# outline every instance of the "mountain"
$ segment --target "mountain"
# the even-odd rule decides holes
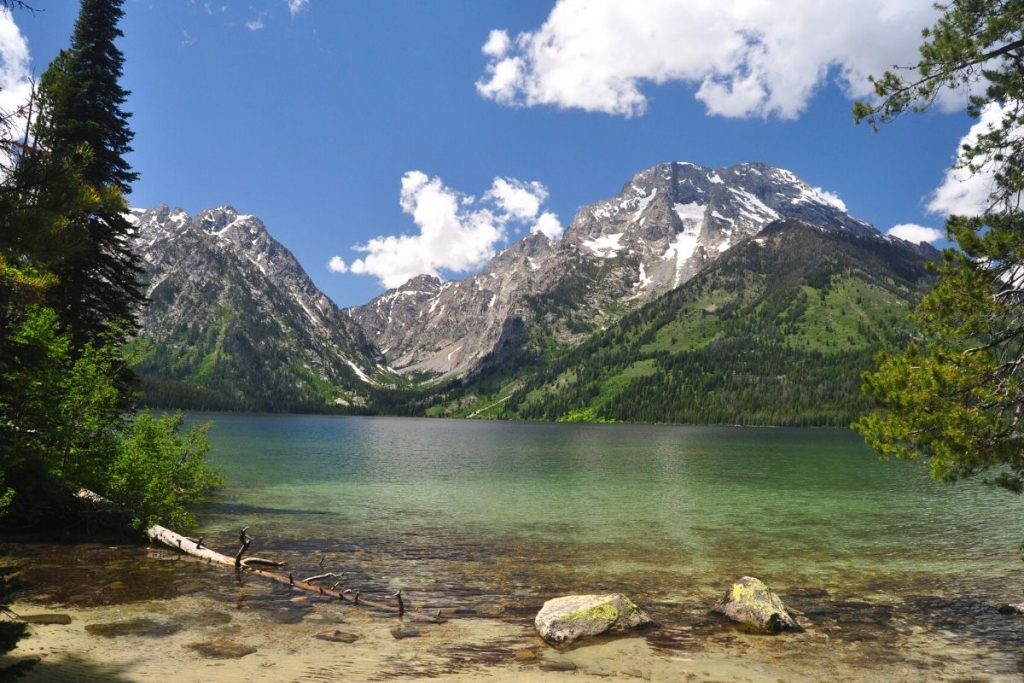
[[[530,372],[478,377],[432,413],[526,419],[816,425],[846,425],[867,406],[860,390],[860,376],[879,349],[905,343],[910,332],[907,313],[933,282],[925,264],[939,253],[870,231],[832,229],[795,220],[780,220],[767,225],[757,236],[737,243],[684,284]]]
[[[134,344],[137,371],[142,377],[147,400],[154,405],[201,408],[275,411],[349,409],[365,404],[370,388],[392,382],[395,376],[378,366],[380,359],[360,328],[315,286],[291,253],[271,237],[260,219],[225,207],[203,211],[193,219],[181,210],[161,206],[151,210],[133,209],[129,216],[135,228],[134,246],[146,269],[148,305],[141,313],[141,334]]]
[[[458,282],[421,275],[363,305],[342,311],[318,291],[291,254],[269,235],[259,219],[222,206],[191,217],[176,209],[132,210],[136,246],[147,268],[150,300],[135,349],[148,401],[154,405],[253,410],[347,411],[520,418],[800,424],[844,424],[863,406],[858,377],[878,350],[904,342],[910,332],[905,315],[931,283],[924,264],[938,256],[934,249],[882,236],[872,226],[848,214],[841,201],[784,170],[753,162],[716,170],[676,161],[637,173],[616,197],[582,207],[560,241],[536,232],[502,250],[478,273]]]
[[[752,162],[715,170],[685,162],[660,164],[635,175],[616,197],[582,207],[560,241],[554,242],[536,232],[497,254],[480,273],[459,281],[441,282],[432,276],[419,276],[363,305],[345,311],[386,358],[388,367],[411,377],[461,378],[480,372],[484,364],[515,362],[520,353],[541,353],[551,347],[576,345],[592,333],[617,322],[624,314],[683,284],[771,222],[781,219],[801,220],[835,233],[864,237],[878,234],[870,225],[849,215],[840,200],[806,183],[789,171]]]

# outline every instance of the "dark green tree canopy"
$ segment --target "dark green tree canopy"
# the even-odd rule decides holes
[[[202,429],[184,432],[181,416],[155,418],[145,413],[132,419],[136,399],[123,343],[134,331],[133,314],[141,300],[137,282],[138,266],[129,245],[132,227],[125,219],[125,195],[135,175],[124,158],[132,135],[122,108],[127,94],[118,84],[123,59],[114,42],[122,13],[120,0],[83,0],[72,45],[48,68],[36,100],[35,144],[0,133],[15,153],[9,171],[0,175],[0,521],[6,527],[48,524],[71,528],[82,520],[74,495],[81,486],[120,501],[136,526],[158,520],[183,525],[192,521],[184,509],[220,481],[203,461],[206,445]]]
[[[129,94],[119,83],[123,70],[124,57],[114,42],[124,34],[117,26],[123,16],[122,0],[83,0],[69,49],[62,51],[43,75],[41,85],[44,103],[36,134],[39,143],[54,154],[81,154],[83,145],[88,149],[88,156],[83,159],[83,179],[96,187],[116,185],[123,194],[129,194],[131,185],[138,177],[124,157],[133,150],[130,145],[133,135],[129,127],[130,114],[122,110]]]
[[[70,47],[61,53],[42,76],[39,95],[40,113],[35,125],[35,137],[52,170],[55,164],[70,163],[85,185],[92,190],[90,206],[68,214],[66,229],[77,248],[54,269],[59,282],[50,292],[50,301],[61,317],[61,322],[71,330],[76,347],[114,323],[128,334],[134,331],[135,312],[144,299],[139,287],[141,268],[129,245],[132,228],[124,216],[127,206],[124,198],[137,176],[126,160],[133,135],[128,125],[129,115],[122,108],[129,94],[119,85],[124,58],[114,41],[123,35],[117,25],[123,15],[122,0],[83,0]]]
[[[1021,210],[1021,194],[1024,189],[1024,0],[958,0],[939,7],[944,13],[935,26],[925,32],[920,61],[913,76],[889,71],[876,81],[877,102],[856,104],[855,117],[876,126],[909,111],[922,111],[931,106],[945,88],[971,87],[968,113],[976,118],[984,114],[996,122],[979,135],[976,142],[961,148],[957,165],[971,173],[990,173],[994,182],[988,205],[976,216],[951,216],[946,225],[949,237],[960,247],[946,251],[937,286],[915,313],[922,335],[903,353],[882,356],[878,370],[865,376],[865,387],[879,407],[854,425],[872,447],[887,456],[928,459],[934,475],[950,481],[995,468],[997,481],[1013,490],[1024,491],[1024,214]]]

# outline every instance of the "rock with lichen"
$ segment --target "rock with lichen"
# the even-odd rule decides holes
[[[620,633],[652,623],[651,618],[627,597],[621,594],[601,595],[573,595],[555,598],[546,602],[535,618],[535,625],[538,632],[545,641],[554,645],[567,645],[581,638],[610,633]]]
[[[722,598],[714,605],[713,610],[739,623],[746,629],[756,632],[775,634],[785,630],[800,630],[799,626],[777,595],[759,578],[744,576],[735,582]]]

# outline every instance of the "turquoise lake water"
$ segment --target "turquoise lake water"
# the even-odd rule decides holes
[[[809,630],[804,638],[785,641],[786,655],[826,663],[849,680],[871,680],[880,663],[914,672],[958,671],[1013,680],[1024,670],[1022,620],[998,614],[998,604],[1024,601],[1019,545],[1024,538],[1024,498],[974,481],[948,485],[932,481],[920,463],[882,462],[848,430],[560,424],[314,416],[214,415],[191,416],[190,421],[213,420],[211,459],[224,473],[228,485],[197,511],[206,545],[233,554],[240,528],[248,525],[257,555],[287,559],[297,577],[328,570],[343,573],[342,584],[378,597],[402,588],[412,608],[443,608],[458,618],[489,617],[520,624],[525,632],[544,600],[569,593],[626,592],[661,624],[644,635],[654,653],[730,652],[753,646],[708,609],[740,575],[757,575],[773,587]],[[200,593],[226,604],[262,609],[272,621],[301,619],[308,606],[293,603],[287,588],[254,595],[216,569],[176,560],[174,553],[97,546],[68,549],[58,545],[31,548],[27,574],[57,603],[82,605],[150,601]]]
[[[273,550],[330,554],[355,565],[375,581],[439,597],[449,585],[463,585],[491,595],[510,590],[531,594],[623,587],[666,601],[720,590],[724,581],[754,573],[781,587],[820,587],[849,596],[990,585],[994,591],[1022,574],[1017,548],[1024,535],[1021,497],[975,482],[948,485],[932,481],[919,463],[882,462],[847,430],[551,424],[413,419],[217,415],[212,433],[213,461],[224,470],[229,484],[200,515],[208,534],[228,537],[242,525]]]

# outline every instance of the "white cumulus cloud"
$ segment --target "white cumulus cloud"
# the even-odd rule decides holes
[[[550,212],[544,212],[537,220],[530,232],[538,232],[543,234],[553,241],[559,239],[564,231],[564,228],[555,214]]]
[[[546,105],[628,116],[643,114],[649,102],[643,87],[677,81],[695,87],[695,95],[712,114],[730,117],[769,116],[792,118],[800,114],[831,72],[847,96],[862,98],[874,94],[867,77],[897,65],[916,64],[921,30],[932,24],[938,15],[931,0],[790,0],[780,3],[751,0],[650,0],[633,4],[618,0],[558,0],[543,25],[512,38],[504,31],[492,30],[481,50],[489,59],[484,76],[475,84],[480,95],[506,105]]]
[[[536,181],[526,183],[513,179],[499,177],[494,179],[491,189],[484,195],[484,199],[493,199],[500,209],[514,217],[526,220],[536,217],[542,203],[547,199],[547,190],[542,184]]]
[[[346,273],[349,269],[344,259],[339,256],[333,256],[328,263],[328,268],[331,272],[340,273]]]
[[[397,287],[416,275],[428,274],[440,277],[444,273],[467,273],[483,265],[506,239],[509,228],[531,226],[532,231],[543,232],[553,239],[561,235],[562,228],[555,213],[540,211],[548,195],[547,189],[539,182],[525,182],[510,178],[496,178],[480,200],[446,186],[440,177],[431,177],[420,171],[411,171],[402,176],[400,206],[412,219],[419,232],[412,234],[380,236],[352,248],[363,255],[347,266],[350,273],[373,275],[387,288]],[[331,259],[330,268],[336,272],[346,272],[333,266],[345,264],[340,255]]]
[[[979,136],[990,131],[1001,123],[1005,112],[1003,106],[994,102],[985,107],[979,119],[957,145],[956,165],[947,171],[942,182],[932,195],[927,206],[928,212],[943,215],[959,215],[968,216],[982,214],[992,207],[991,196],[995,186],[995,174],[999,167],[998,161],[986,160],[975,169],[958,167],[962,160],[961,153],[963,146],[976,144]],[[1017,131],[1016,137],[1024,136],[1024,131]]]
[[[265,28],[265,19],[263,15],[261,15],[254,19],[245,22],[245,27],[250,31],[258,31]]]
[[[309,0],[286,0],[289,10],[291,15],[294,16],[306,8],[309,4]]]
[[[488,40],[481,49],[484,54],[490,57],[497,58],[503,57],[507,52],[511,46],[511,40],[506,31],[502,30],[492,30],[489,35]]]
[[[946,236],[945,231],[915,224],[900,224],[894,226],[887,231],[888,235],[913,243],[919,243],[923,242],[932,243],[944,239]]]
[[[32,88],[31,60],[27,41],[16,24],[10,10],[0,9],[0,112],[5,115],[14,114],[29,101]],[[16,130],[23,127],[25,123],[24,117],[15,117],[12,123]]]

